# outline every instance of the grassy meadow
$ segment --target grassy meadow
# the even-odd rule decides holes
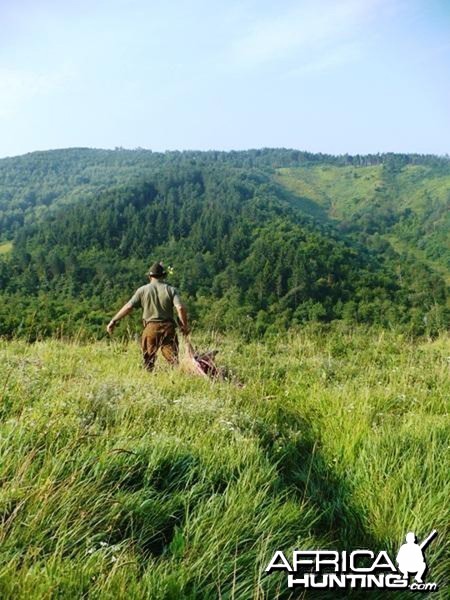
[[[327,165],[314,167],[278,168],[275,179],[298,197],[309,199],[319,207],[328,210],[331,217],[340,218],[352,216],[371,203],[380,192],[387,192],[386,182],[383,178],[383,169],[381,165],[361,167],[339,167]],[[448,202],[448,192],[450,185],[450,176],[446,173],[435,174],[431,169],[418,165],[408,165],[395,175],[394,181],[396,197],[395,208],[409,208],[419,213],[428,210],[431,203],[439,204]]]
[[[450,175],[444,170],[435,170],[423,165],[408,165],[395,172],[387,172],[382,165],[361,167],[323,166],[278,169],[274,179],[296,197],[296,203],[306,212],[325,221],[330,218],[335,222],[353,223],[359,219],[360,231],[368,227],[364,217],[376,216],[372,224],[371,233],[388,242],[401,256],[414,258],[442,276],[448,285],[449,281],[450,260],[448,238],[450,223],[449,201]]]
[[[0,242],[0,255],[5,255],[9,253],[12,249],[12,242]]]
[[[394,332],[333,327],[326,331],[312,327],[264,341],[246,342],[236,337],[194,336],[194,342],[203,348],[219,347],[219,359],[243,384],[204,381],[180,369],[170,370],[160,358],[154,375],[141,370],[138,344],[120,338],[87,344],[52,339],[29,344],[24,340],[0,341],[1,446],[0,529],[0,599],[205,599],[270,600],[289,597],[285,573],[263,574],[274,550],[311,549],[386,549],[395,556],[408,531],[413,530],[421,541],[434,528],[439,534],[427,551],[430,578],[441,586],[431,597],[446,598],[445,579],[449,571],[449,419],[448,415],[450,347],[449,337],[411,342]],[[338,598],[338,591],[315,590],[306,596],[297,591],[293,597]],[[386,592],[361,592],[360,597],[385,597]],[[390,592],[392,598],[410,598],[411,592]]]

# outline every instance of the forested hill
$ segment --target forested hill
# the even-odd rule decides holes
[[[145,151],[73,149],[38,153],[0,161],[0,283],[1,289],[0,334],[47,334],[59,331],[74,333],[81,327],[100,336],[106,319],[145,281],[144,274],[151,261],[159,258],[176,269],[171,281],[179,287],[199,325],[261,333],[313,320],[341,319],[403,327],[415,333],[432,332],[447,325],[446,284],[448,277],[448,248],[450,181],[450,161],[444,158],[414,155],[326,156],[288,150],[257,150],[245,152],[171,152],[162,154]]]
[[[352,168],[385,166],[389,172],[398,172],[407,167],[419,167],[417,179],[441,177],[447,177],[446,185],[448,190],[448,179],[450,175],[450,159],[430,155],[404,154],[384,154],[335,156],[283,149],[269,149],[223,152],[216,151],[202,152],[195,151],[158,153],[143,149],[129,150],[122,149],[108,150],[81,148],[36,152],[16,157],[0,159],[0,239],[8,238],[25,223],[30,222],[46,213],[49,207],[95,198],[97,194],[117,184],[127,185],[150,178],[156,171],[170,167],[203,167],[213,165],[226,165],[247,170],[261,169],[274,174],[277,169],[303,167],[343,167]],[[355,180],[347,188],[349,201],[353,197],[352,190]],[[330,177],[324,179],[330,184]]]

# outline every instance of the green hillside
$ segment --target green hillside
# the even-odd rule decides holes
[[[279,169],[276,176],[278,181],[302,200],[307,211],[319,217],[333,219],[347,231],[370,237],[369,243],[380,243],[380,238],[393,244],[394,249],[402,254],[409,253],[450,278],[450,170],[439,166],[407,165],[400,167],[392,167],[388,164],[366,167],[354,167],[316,166]]]
[[[173,280],[186,299],[192,319],[201,327],[246,332],[249,336],[273,333],[313,321],[341,320],[397,328],[412,334],[435,335],[449,324],[448,283],[448,209],[450,170],[448,159],[413,155],[326,156],[280,149],[253,150],[245,152],[183,152],[155,153],[144,151],[72,149],[38,153],[0,161],[0,239],[4,239],[0,256],[0,334],[35,337],[53,334],[78,335],[81,330],[96,337],[103,336],[105,320],[145,281],[144,272],[156,258],[174,266]]]
[[[375,552],[385,548],[394,557],[407,531],[413,530],[421,540],[434,528],[439,536],[427,551],[430,580],[442,587],[432,598],[446,598],[445,578],[448,573],[448,457],[449,339],[411,343],[395,333],[333,327],[319,330],[307,326],[300,334],[280,335],[269,343],[247,342],[231,335],[194,340],[201,347],[219,347],[221,364],[229,366],[245,386],[204,381],[159,363],[152,378],[141,369],[138,345],[116,341],[86,345],[51,340],[29,344],[25,341],[0,342],[1,417],[0,560],[0,597],[4,600],[147,598],[151,600],[209,599],[264,600],[288,599],[285,573],[265,576],[263,572],[275,550],[367,548]],[[318,590],[311,598],[331,600],[342,596],[335,591]],[[344,597],[385,598],[387,592],[374,590]],[[411,592],[393,592],[392,598],[410,598]]]
[[[315,203],[331,217],[341,219],[351,216],[357,209],[358,205],[365,203],[375,195],[375,191],[381,184],[382,165],[363,167],[355,167],[351,166],[339,167],[328,165],[277,169],[276,177],[279,181],[298,196]]]
[[[207,164],[228,165],[248,169],[256,168],[271,169],[277,167],[319,162],[324,160],[337,162],[338,158],[324,155],[315,155],[303,152],[271,149],[242,152],[173,152],[158,153],[143,149],[127,150],[120,148],[109,150],[82,148],[70,148],[28,154],[0,160],[0,239],[11,238],[23,226],[44,218],[56,209],[80,202],[93,202],[99,194],[119,185],[134,185],[150,178],[158,171],[175,167],[201,167]]]

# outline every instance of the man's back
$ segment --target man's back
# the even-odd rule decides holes
[[[159,349],[167,361],[172,365],[176,365],[178,361],[178,340],[176,332],[176,323],[174,319],[174,308],[176,308],[180,328],[184,336],[189,335],[188,319],[186,309],[182,304],[176,289],[160,280],[167,276],[162,263],[154,263],[147,274],[151,282],[137,289],[132,298],[116,313],[107,326],[107,333],[112,333],[118,321],[128,314],[136,307],[141,306],[143,310],[144,329],[142,333],[141,342],[144,365],[148,371],[153,371],[156,355]]]
[[[145,323],[153,321],[170,321],[174,322],[174,307],[181,306],[181,302],[177,290],[173,287],[167,284],[157,280],[153,281],[139,288],[131,298],[130,302],[134,307],[141,306],[144,311],[142,317]]]

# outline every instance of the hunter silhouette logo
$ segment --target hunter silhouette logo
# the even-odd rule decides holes
[[[419,544],[413,531],[406,534],[406,542],[400,548],[396,558],[397,568],[388,551],[382,550],[377,552],[367,549],[359,549],[350,551],[324,550],[293,550],[291,562],[282,551],[276,550],[265,570],[267,574],[277,571],[287,572],[287,588],[310,588],[379,589],[388,590],[409,589],[413,591],[429,592],[438,590],[438,583],[424,582],[423,578],[427,570],[427,564],[423,553],[438,533],[434,530]],[[414,580],[410,583],[410,575],[414,575]]]
[[[406,543],[401,546],[397,556],[397,564],[404,577],[408,579],[410,574],[416,574],[414,578],[416,582],[420,584],[423,583],[423,577],[427,569],[427,565],[424,556],[423,552],[428,545],[437,535],[437,531],[433,530],[427,538],[419,545],[416,541],[416,537],[413,531],[406,534]]]

